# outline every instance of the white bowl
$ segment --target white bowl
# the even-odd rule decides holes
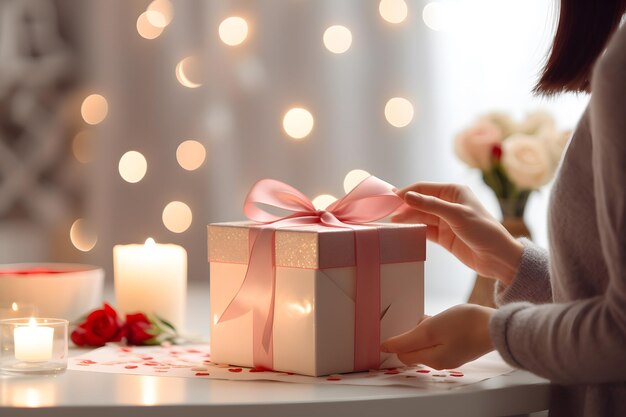
[[[66,319],[70,321],[77,320],[94,309],[101,307],[103,295],[104,273],[103,269],[95,266],[76,264],[48,263],[38,264],[14,264],[0,265],[0,304],[9,304],[13,303],[33,305],[37,310],[38,317],[50,317]]]

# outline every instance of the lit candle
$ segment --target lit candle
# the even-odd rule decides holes
[[[55,330],[51,327],[38,325],[34,318],[30,318],[28,326],[22,326],[14,328],[14,344],[15,358],[20,361],[27,362],[46,362],[52,358],[53,336]]]
[[[116,245],[113,250],[114,258],[114,276],[117,307],[121,314],[141,312],[154,314],[172,323],[180,331],[184,325],[187,273],[187,257],[185,249],[180,246],[171,244],[156,244],[153,239],[149,238],[144,245]]]

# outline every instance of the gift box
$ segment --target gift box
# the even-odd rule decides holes
[[[362,192],[374,186],[375,194],[379,179],[372,177],[359,190],[346,196],[350,209],[346,210],[346,197],[326,210],[314,210],[307,200],[297,204],[307,206],[294,215],[283,217],[246,214],[262,223],[246,222],[217,223],[208,225],[208,241],[210,270],[211,358],[213,362],[316,376],[402,366],[395,355],[380,352],[380,342],[411,329],[423,315],[424,301],[424,268],[427,227],[420,225],[370,223],[367,216],[354,215],[380,203],[381,199],[358,199]],[[379,215],[392,211],[402,203],[388,184],[381,182],[389,204]],[[286,205],[291,211],[294,192],[278,188],[276,195],[288,196]],[[255,201],[268,204],[268,199],[261,198]],[[357,219],[359,224],[346,222]]]

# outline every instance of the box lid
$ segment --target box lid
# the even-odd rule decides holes
[[[354,233],[351,229],[330,227],[317,224],[285,227],[276,230],[275,241],[276,266],[317,269],[353,266],[355,262]],[[368,223],[367,226],[377,227],[379,231],[381,264],[407,262],[424,261],[426,253],[426,226],[421,224]],[[248,264],[248,245],[249,227],[257,223],[247,221],[240,222],[216,223],[208,225],[208,253],[210,262]]]

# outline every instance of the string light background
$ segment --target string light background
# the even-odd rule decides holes
[[[269,176],[297,186],[321,208],[343,195],[370,172],[400,187],[419,180],[470,183],[495,214],[496,204],[475,173],[470,173],[454,157],[451,144],[455,133],[481,112],[497,109],[520,115],[539,106],[553,112],[561,126],[572,126],[585,105],[585,97],[565,97],[548,103],[529,94],[552,32],[549,6],[538,0],[419,1],[415,0],[316,0],[210,1],[206,0],[100,1],[87,1],[86,93],[80,110],[85,129],[74,139],[73,150],[77,160],[86,165],[89,178],[88,208],[68,232],[77,251],[93,262],[110,266],[113,244],[143,241],[150,235],[158,241],[182,244],[188,250],[190,279],[207,279],[206,225],[211,222],[243,219],[242,202],[253,182]],[[427,293],[463,300],[470,288],[472,274],[438,248],[429,245]],[[545,242],[545,196],[538,196],[528,208],[537,241]]]

